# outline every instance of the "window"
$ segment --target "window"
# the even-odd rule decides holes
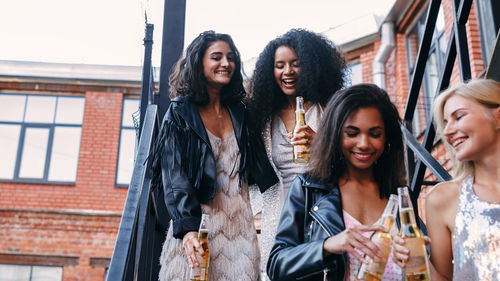
[[[76,179],[77,168],[84,108],[84,97],[79,97],[0,94],[0,156],[0,180],[6,180],[28,182],[74,183]]]
[[[123,103],[122,112],[122,117],[120,135],[120,141],[118,158],[116,180],[116,186],[129,186],[134,164],[136,143],[136,131],[134,125],[134,117],[139,108],[139,99],[126,98]]]
[[[498,8],[494,5],[500,6],[497,1],[487,0],[479,0],[475,1],[478,20],[480,29],[482,50],[484,64],[486,69],[488,67],[489,61],[493,52],[494,47],[496,40],[498,30],[496,29],[494,20],[493,9]]]
[[[362,66],[360,62],[358,61],[354,62],[349,65],[350,73],[350,77],[347,78],[347,82],[346,83],[347,87],[350,86],[361,83],[363,82],[362,71]]]
[[[61,281],[63,268],[54,266],[45,266],[23,265],[4,264],[0,264],[0,281]]]
[[[421,90],[417,104],[413,125],[414,133],[418,135],[425,129],[427,120],[432,116],[431,107],[436,93],[440,75],[444,65],[447,44],[444,32],[444,17],[441,7],[438,14],[435,30],[433,36],[425,68]],[[413,79],[417,56],[424,33],[427,13],[427,8],[422,12],[420,17],[411,29],[406,38],[407,48],[407,57],[409,78]]]

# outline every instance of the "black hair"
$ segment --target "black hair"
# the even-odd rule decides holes
[[[379,188],[380,198],[388,198],[390,194],[395,194],[397,187],[405,184],[404,154],[403,141],[400,126],[400,117],[396,107],[390,100],[386,91],[373,84],[358,84],[337,92],[328,103],[324,112],[322,121],[311,146],[311,157],[309,165],[309,173],[312,177],[324,182],[338,182],[339,177],[347,172],[347,163],[342,151],[342,134],[344,123],[352,113],[361,108],[374,107],[380,112],[384,123],[386,140],[384,151],[380,157],[373,165],[374,179]]]
[[[333,42],[319,34],[302,29],[292,29],[283,35],[269,42],[258,58],[250,84],[249,110],[252,116],[252,124],[257,131],[262,133],[267,121],[288,103],[287,98],[276,82],[274,76],[274,62],[276,50],[282,46],[288,46],[296,52],[300,69],[300,74],[298,78],[297,95],[303,96],[304,100],[325,105],[330,97],[344,85],[346,63],[345,59]]]
[[[245,91],[243,85],[243,81],[241,69],[241,60],[240,55],[230,35],[217,33],[210,30],[202,33],[191,42],[187,48],[184,56],[178,60],[172,72],[169,77],[170,93],[170,97],[174,98],[178,96],[187,96],[190,101],[197,105],[205,105],[209,102],[209,98],[206,85],[206,80],[203,70],[203,58],[207,49],[216,41],[223,41],[227,43],[234,54],[235,69],[229,84],[223,86],[221,90],[221,104],[227,104],[241,101],[245,95]]]

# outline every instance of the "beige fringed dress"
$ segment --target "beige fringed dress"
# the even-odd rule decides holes
[[[201,204],[202,212],[210,215],[208,244],[210,251],[210,264],[208,274],[208,280],[213,281],[252,281],[259,280],[259,271],[260,255],[249,197],[248,186],[244,181],[239,187],[238,172],[240,157],[236,138],[234,133],[224,141],[207,131],[216,161],[217,171],[217,191],[215,197],[207,204]],[[162,251],[160,261],[161,265],[160,276],[160,281],[187,281],[189,276],[189,266],[182,247],[182,240],[173,238],[172,229],[170,226]]]

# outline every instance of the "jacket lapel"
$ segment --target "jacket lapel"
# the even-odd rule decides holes
[[[180,105],[176,107],[176,111],[199,137],[210,146],[210,141],[209,141],[207,133],[197,109],[195,105],[183,99],[183,101]]]

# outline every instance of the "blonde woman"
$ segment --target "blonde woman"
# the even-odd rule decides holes
[[[500,113],[500,83],[492,80],[476,79],[464,84],[460,84],[443,92],[435,102],[434,114],[437,129],[452,159],[454,174],[454,180],[437,185],[427,196],[426,209],[426,221],[431,242],[432,280],[500,280]],[[397,253],[394,258],[401,267],[408,258],[408,250],[401,246],[402,240],[396,237]]]

